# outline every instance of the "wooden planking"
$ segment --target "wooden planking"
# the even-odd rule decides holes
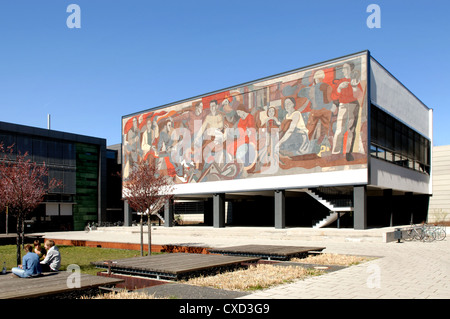
[[[34,278],[20,278],[10,273],[0,276],[0,299],[12,299],[31,298],[79,290],[107,285],[115,285],[124,281],[121,279],[116,279],[98,276],[94,276],[80,273],[80,288],[68,288],[68,277],[69,279],[69,283],[72,283],[70,275],[74,275],[74,273],[64,272],[59,272],[57,273],[46,273],[42,276]]]
[[[312,251],[322,251],[326,247],[314,247],[294,246],[272,245],[242,245],[240,246],[235,246],[209,249],[209,252],[214,253],[218,253],[234,255],[242,255],[255,256],[277,258],[288,258],[292,256],[303,254]]]
[[[257,261],[259,258],[229,256],[202,254],[172,253],[174,254],[166,254],[122,259],[112,260],[111,270],[118,272],[126,271],[128,269],[133,271],[142,273],[169,274],[175,277],[192,272],[217,267],[222,267],[255,261]],[[104,260],[101,262],[91,262],[98,267],[105,268],[108,267]]]

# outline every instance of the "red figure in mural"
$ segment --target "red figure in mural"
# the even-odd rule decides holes
[[[334,136],[332,153],[335,154],[345,153],[348,161],[354,160],[352,155],[355,138],[355,131],[357,123],[360,106],[358,99],[363,96],[363,90],[360,81],[361,79],[359,71],[354,69],[353,63],[344,63],[342,67],[343,78],[337,81],[336,81],[332,96],[334,100],[339,100],[339,105],[336,125],[336,131]],[[346,146],[344,150],[344,136],[346,132],[344,127],[348,117],[347,130],[347,139],[345,143]]]

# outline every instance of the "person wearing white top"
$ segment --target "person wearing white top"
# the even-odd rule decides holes
[[[44,245],[47,251],[47,253],[44,259],[39,263],[41,263],[41,267],[43,272],[54,271],[59,271],[61,264],[61,256],[58,248],[55,244],[53,240],[46,240]]]

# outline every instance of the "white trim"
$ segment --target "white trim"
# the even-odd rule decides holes
[[[323,186],[368,184],[368,171],[366,167],[361,169],[351,169],[328,172],[322,172],[316,173],[274,176],[269,177],[247,178],[225,181],[178,184],[174,185],[173,195],[205,194],[218,193],[228,193],[246,191],[286,189],[305,188]]]

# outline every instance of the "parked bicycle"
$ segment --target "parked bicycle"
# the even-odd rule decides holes
[[[408,241],[414,240],[418,240],[426,242],[431,242],[437,240],[443,240],[446,236],[446,231],[445,227],[437,225],[432,225],[424,223],[418,225],[413,224],[406,230],[404,239]]]
[[[88,221],[88,223],[85,228],[85,232],[89,232],[93,230],[96,230],[97,228],[96,224],[94,222],[90,223]]]
[[[446,237],[446,230],[445,226],[437,225],[431,225],[427,226],[430,227],[434,233],[435,240],[440,241],[444,240]]]

